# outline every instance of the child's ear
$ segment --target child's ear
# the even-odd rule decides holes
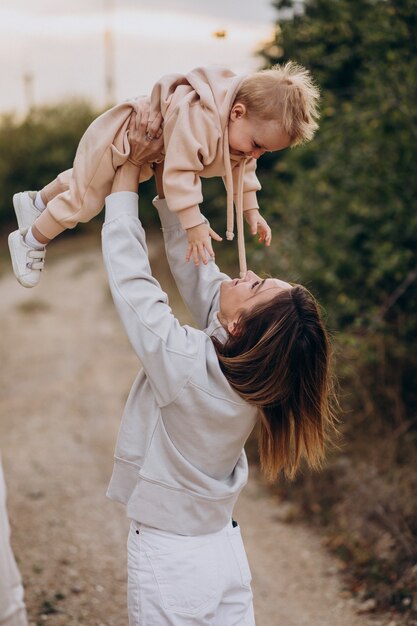
[[[245,116],[247,112],[246,106],[240,102],[236,102],[232,107],[230,114],[230,117],[231,121],[235,121]]]

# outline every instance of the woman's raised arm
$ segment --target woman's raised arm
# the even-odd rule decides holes
[[[162,179],[163,164],[158,164],[155,169],[155,174],[158,196],[153,203],[158,210],[161,221],[165,244],[166,253],[170,269],[182,298],[196,321],[199,328],[204,329],[211,323],[214,314],[219,308],[219,291],[221,282],[230,278],[222,272],[211,258],[207,264],[196,267],[193,262],[185,262],[185,254],[188,244],[187,236],[180,223],[176,214],[170,211],[164,198]]]
[[[152,274],[149,264],[144,230],[138,218],[138,196],[136,192],[139,178],[139,167],[127,161],[117,172],[114,181],[111,195],[106,198],[106,211],[102,234],[103,255],[110,287],[115,304],[130,341],[144,368],[158,403],[164,405],[171,402],[188,380],[195,368],[195,359],[199,351],[204,334],[196,330],[183,327],[172,314],[167,297]],[[144,135],[141,141],[143,146],[142,156],[146,156],[152,148],[146,145]]]

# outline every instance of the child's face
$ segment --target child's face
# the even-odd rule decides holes
[[[291,141],[289,137],[276,121],[263,121],[252,118],[248,118],[246,107],[240,103],[235,103],[232,108],[230,115],[228,128],[229,132],[229,145],[231,153],[240,156],[252,157],[257,159],[266,152],[278,151],[289,147]]]

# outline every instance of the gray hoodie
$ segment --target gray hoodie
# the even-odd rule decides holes
[[[221,340],[226,340],[226,333],[217,318],[220,283],[230,277],[222,273],[212,260],[207,265],[197,268],[191,263],[185,263],[186,236],[175,214],[168,210],[164,200],[153,201],[160,214],[169,265],[181,294],[201,330],[180,324],[171,312],[166,295],[151,273],[143,228],[138,218],[138,195],[132,192],[118,192],[106,198],[106,215],[102,235],[104,260],[115,305],[133,347],[143,366],[136,378],[126,404],[116,446],[114,468],[107,495],[126,505],[127,516],[147,525],[178,534],[195,535],[214,532],[224,527],[231,518],[234,505],[241,490],[247,481],[248,467],[243,446],[256,422],[257,414],[256,408],[246,403],[230,386],[221,370],[210,335],[215,334]]]

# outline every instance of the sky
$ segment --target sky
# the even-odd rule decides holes
[[[239,74],[259,69],[260,61],[254,54],[257,48],[271,37],[277,15],[269,0],[70,0],[2,0],[0,7],[0,113],[9,112],[25,113],[30,105],[40,105],[75,98],[86,98],[99,107],[107,105],[109,89],[106,89],[105,32],[109,31],[110,46],[113,50],[114,101],[118,102],[130,97],[149,93],[154,83],[164,74],[186,72],[199,65],[224,65]],[[224,30],[227,37],[219,38],[212,34]]]

